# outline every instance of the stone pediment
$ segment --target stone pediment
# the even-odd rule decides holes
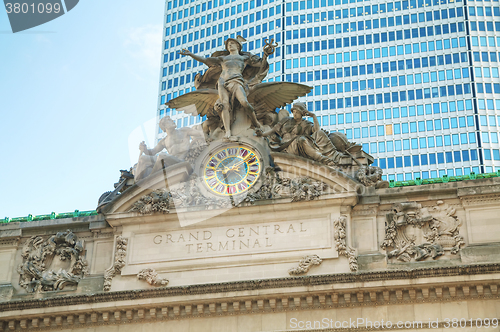
[[[274,160],[275,168],[269,167],[262,173],[254,190],[238,197],[219,197],[209,194],[195,169],[187,162],[176,164],[159,171],[133,185],[119,194],[110,202],[101,208],[101,212],[107,215],[118,213],[137,212],[144,214],[179,212],[188,210],[213,210],[236,207],[242,207],[255,204],[274,204],[278,201],[284,202],[333,198],[338,196],[343,198],[354,197],[363,192],[365,187],[350,176],[339,170],[305,158],[285,153],[272,153],[271,156]]]

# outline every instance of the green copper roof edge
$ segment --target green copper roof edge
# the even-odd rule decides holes
[[[11,218],[7,217],[0,219],[0,223],[24,222],[59,219],[70,218],[90,216],[96,215],[98,214],[96,210],[92,210],[84,211],[75,210],[74,212],[60,213],[56,214],[54,211],[50,214],[42,215],[38,215],[34,216],[30,214],[28,216],[24,217]]]
[[[403,181],[399,181],[389,180],[389,188],[412,186],[416,186],[421,185],[441,183],[456,182],[470,180],[482,179],[496,177],[500,177],[500,169],[499,171],[491,173],[476,174],[472,171],[470,175],[456,176],[450,176],[444,175],[439,178],[425,179],[417,178],[414,180]]]

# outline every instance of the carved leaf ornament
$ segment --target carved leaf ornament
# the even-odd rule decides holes
[[[338,219],[334,221],[334,237],[338,253],[348,258],[349,266],[351,272],[356,272],[358,269],[358,265],[356,253],[355,249],[348,246],[346,238],[347,238],[347,218],[345,215],[341,215]]]
[[[121,273],[122,268],[126,265],[125,256],[126,258],[127,247],[128,243],[128,239],[121,236],[117,236],[116,240],[115,259],[113,265],[105,271],[104,278],[104,284],[103,291],[110,291],[111,287],[111,284],[113,277]]]
[[[157,272],[153,269],[149,268],[141,270],[137,275],[138,280],[143,280],[145,281],[149,284],[153,286],[165,286],[168,284],[169,280],[166,279],[159,276]]]

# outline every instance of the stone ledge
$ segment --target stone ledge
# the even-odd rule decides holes
[[[363,287],[340,289],[313,289],[305,288],[301,291],[279,292],[268,294],[222,294],[218,297],[207,296],[191,300],[159,298],[154,300],[142,299],[133,299],[126,301],[95,305],[89,304],[62,308],[35,309],[0,313],[0,330],[50,330],[61,327],[72,328],[88,328],[93,326],[112,325],[198,318],[217,317],[231,315],[242,315],[338,308],[357,308],[381,306],[398,306],[412,304],[477,300],[495,300],[500,298],[498,291],[498,275],[496,280],[480,280],[456,282],[443,282],[435,281],[420,285],[393,286]]]
[[[304,287],[309,288],[317,286],[367,282],[378,282],[425,278],[483,275],[500,273],[500,264],[467,265],[444,267],[413,269],[394,271],[384,271],[348,273],[329,275],[257,280],[211,284],[161,288],[141,290],[124,291],[83,295],[65,296],[47,299],[33,299],[0,303],[0,314],[8,311],[55,307],[73,305],[81,305],[120,301],[130,301],[142,299],[148,299],[181,296],[224,293],[231,292],[246,292],[260,290],[281,289],[295,287]]]

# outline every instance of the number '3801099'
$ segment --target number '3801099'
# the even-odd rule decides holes
[[[25,3],[5,3],[7,14],[15,13],[13,14],[41,13],[39,14],[46,13],[59,13],[61,10],[61,5],[58,3],[40,3],[36,4],[32,3],[31,4]]]

